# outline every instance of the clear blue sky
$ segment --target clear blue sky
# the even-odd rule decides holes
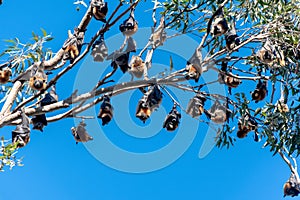
[[[145,128],[140,121],[134,119],[135,104],[131,107],[130,116],[138,128],[138,133],[127,122],[124,114],[119,115],[118,122],[113,122],[103,128],[104,132],[98,132],[98,125],[92,126],[97,120],[89,121],[89,132],[96,139],[87,145],[88,151],[82,143],[76,145],[69,129],[75,124],[71,119],[49,124],[42,133],[32,130],[31,135],[31,142],[24,148],[19,150],[18,156],[24,156],[24,167],[18,167],[0,174],[0,200],[10,200],[21,199],[25,200],[54,199],[63,200],[100,199],[115,200],[166,199],[198,199],[221,200],[237,200],[270,199],[275,200],[282,199],[283,194],[282,187],[290,173],[287,166],[277,154],[274,158],[268,149],[261,149],[262,143],[253,143],[252,133],[245,139],[236,141],[235,146],[228,150],[215,148],[203,159],[198,158],[199,150],[203,142],[207,127],[204,123],[195,128],[199,122],[184,117],[189,127],[185,129],[180,129],[181,133],[170,133],[163,131],[158,132],[152,136],[150,135],[157,130],[156,124],[161,124],[164,118],[163,112],[156,115],[161,117],[147,123]],[[31,32],[40,33],[41,27],[56,38],[47,45],[53,49],[53,51],[57,51],[67,36],[67,30],[72,29],[78,24],[85,11],[83,7],[77,12],[72,0],[64,1],[55,0],[46,2],[34,0],[30,1],[14,1],[4,0],[4,4],[0,6],[0,39],[7,39],[17,37],[24,42],[28,41],[31,37]],[[105,147],[101,146],[104,135],[114,144],[125,150],[139,154],[159,150],[176,138],[176,134],[180,135],[182,141],[192,142],[182,156],[170,165],[162,169],[147,173],[134,174],[115,170],[96,159],[89,151],[96,151],[100,157],[105,154],[104,158],[111,156],[111,160],[118,162],[112,152],[104,151]],[[57,91],[61,98],[67,97],[76,85],[73,81],[79,69],[83,69],[86,65],[80,65],[63,78],[57,85]],[[120,158],[120,162],[132,169],[134,163],[138,167],[152,164],[166,158],[158,155],[150,160],[126,160],[126,157]],[[104,64],[94,64],[89,69],[90,71],[85,84],[94,84],[93,79],[100,79],[98,70],[111,69]],[[136,14],[140,27],[145,27],[151,25],[150,13],[139,12]],[[168,65],[169,53],[162,51],[154,56],[154,62]],[[87,41],[93,32],[101,27],[102,23],[92,20],[86,37]],[[9,138],[14,127],[0,129],[0,134]],[[113,37],[118,31],[116,26],[107,34],[106,38]],[[175,64],[175,68],[181,68],[185,61],[178,56],[178,63]],[[110,14],[118,1],[109,1]],[[122,107],[121,103],[127,96],[123,98],[114,100],[116,106]],[[136,92],[132,95],[130,102],[140,97],[140,93]],[[137,10],[147,9],[149,5],[137,7]],[[112,46],[122,42],[111,39]],[[194,139],[189,137],[195,135],[189,129],[196,130],[197,134]],[[170,108],[170,104],[164,103],[167,113]],[[130,134],[144,136],[148,138],[137,138]],[[4,44],[1,40],[0,50],[4,49]],[[123,105],[123,110],[127,111],[128,105]],[[129,76],[125,76],[123,80],[129,80]],[[182,50],[184,46],[180,46],[178,51]],[[174,155],[178,153],[175,146]],[[88,59],[82,62],[91,63]],[[96,77],[91,76],[95,71]],[[117,127],[122,123],[124,127]],[[118,71],[117,76],[122,75]],[[146,36],[143,40],[148,41]],[[165,94],[165,99],[169,98]]]

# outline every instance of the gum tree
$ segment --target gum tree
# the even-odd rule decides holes
[[[84,1],[77,1],[78,8],[87,10],[76,28],[68,33],[68,37],[56,53],[44,47],[45,43],[54,38],[42,29],[42,36],[33,33],[33,42],[24,44],[16,38],[6,41],[9,45],[0,56],[7,61],[0,65],[1,71],[2,95],[0,117],[0,127],[14,126],[12,138],[8,135],[3,135],[1,149],[1,169],[21,163],[14,154],[17,149],[26,145],[29,140],[31,129],[42,130],[44,126],[55,121],[79,117],[87,120],[90,116],[79,116],[82,112],[100,103],[102,111],[97,115],[105,126],[113,117],[110,98],[130,90],[141,90],[143,97],[137,101],[137,109],[136,116],[145,122],[160,104],[163,93],[173,100],[174,105],[163,126],[170,131],[175,130],[179,124],[180,116],[179,109],[204,124],[212,120],[212,125],[222,125],[215,126],[216,138],[216,146],[229,148],[236,142],[236,138],[244,138],[248,135],[254,135],[254,142],[261,142],[262,146],[268,148],[273,155],[280,155],[291,171],[291,176],[285,185],[284,195],[297,196],[300,191],[296,159],[300,153],[299,112],[300,101],[299,64],[300,55],[299,42],[299,2],[279,0],[275,1],[258,0],[248,1],[201,1],[192,0],[152,1],[152,17],[148,19],[153,22],[152,33],[146,46],[137,52],[134,36],[141,24],[137,24],[134,15],[135,10],[143,8],[144,1],[120,1],[118,6],[113,8],[101,0],[92,0],[86,9]],[[55,84],[84,58],[93,55],[95,63],[111,59],[112,70],[102,77],[89,92],[80,94],[76,91],[71,92],[68,99],[60,99],[55,92]],[[174,37],[178,37],[185,34],[196,38],[199,44],[184,67],[177,66],[170,57],[170,70],[160,76],[151,77],[147,73],[157,66],[152,65],[152,58],[156,56],[155,51]],[[116,25],[124,35],[124,44],[109,55],[103,35]],[[171,94],[172,88],[177,88],[196,95],[186,105],[181,105]],[[86,142],[92,139],[86,131],[84,122],[71,129],[76,142]],[[84,38],[91,20],[98,20],[103,26],[90,39]],[[211,93],[204,88],[210,84],[224,84],[227,90],[226,95]],[[132,74],[132,79],[119,84],[113,82],[117,70]],[[218,73],[216,80],[205,83],[200,77],[209,70]],[[176,34],[168,35],[167,29],[177,30]],[[242,82],[251,84],[252,88],[243,87]],[[51,115],[51,111],[62,111],[57,115]],[[188,84],[182,83],[188,80]]]

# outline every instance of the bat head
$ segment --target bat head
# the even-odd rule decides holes
[[[197,81],[198,83],[201,74],[200,74],[196,68],[191,64],[188,64],[186,68],[187,73],[188,71],[186,78],[189,79],[194,79],[196,83]]]
[[[47,83],[46,82],[47,80],[42,77],[36,76],[34,76],[30,78],[29,83],[31,88],[39,91],[46,88]]]
[[[13,143],[17,143],[17,147],[21,148],[22,147],[26,146],[26,145],[30,140],[30,130],[29,130],[21,125],[18,125],[14,131],[12,131],[12,139]]]
[[[12,76],[12,71],[8,68],[6,68],[0,71],[0,83],[3,84],[7,83],[9,81],[11,74]]]

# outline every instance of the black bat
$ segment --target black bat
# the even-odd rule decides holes
[[[101,119],[102,121],[102,125],[105,125],[109,123],[113,117],[113,107],[110,102],[110,98],[109,97],[105,95],[104,98],[104,99],[100,107],[100,109],[99,113],[97,117]]]
[[[127,19],[124,21],[123,22],[119,27],[119,29],[123,34],[127,36],[131,36],[135,33],[137,32],[138,28],[138,24],[133,15],[131,14],[128,19]]]
[[[176,130],[180,122],[181,116],[181,115],[177,110],[175,105],[173,108],[166,117],[164,122],[162,127],[167,129],[165,130],[172,131]]]
[[[17,147],[24,147],[30,140],[30,130],[29,123],[30,125],[30,120],[23,111],[21,114],[21,118],[22,120],[21,124],[17,125],[15,130],[12,131],[12,141],[13,143],[17,143]]]
[[[297,180],[296,176],[293,172],[290,177],[286,183],[285,183],[283,188],[284,192],[284,197],[287,196],[289,196],[294,197],[299,195],[300,191],[300,184]]]
[[[58,95],[56,93],[56,87],[54,86],[52,86],[50,92],[47,93],[44,98],[40,101],[39,106],[44,106],[49,105],[58,101]],[[48,125],[47,120],[45,114],[40,114],[42,115],[37,115],[35,116],[31,119],[33,124],[33,129],[37,130],[41,130],[39,131],[43,132],[43,128]]]

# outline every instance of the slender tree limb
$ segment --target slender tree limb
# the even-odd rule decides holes
[[[210,69],[214,69],[213,70],[231,77],[236,78],[242,80],[255,80],[253,81],[260,80],[268,80],[270,79],[269,76],[257,76],[253,77],[241,76],[235,75],[231,73],[227,73],[222,71],[215,67],[210,67]]]
[[[22,87],[22,85],[23,85],[21,81],[16,81],[18,82],[15,82],[2,108],[0,114],[0,119],[10,110],[18,94],[18,93]]]
[[[286,163],[289,167],[291,171],[296,177],[298,183],[300,183],[299,175],[297,171],[293,166],[290,161],[284,154],[281,150],[278,150],[278,152],[281,157]]]
[[[25,114],[29,116],[35,115],[42,114],[63,108],[65,108],[72,104],[88,100],[88,99],[107,93],[111,93],[112,96],[114,96],[125,92],[130,90],[137,89],[141,87],[144,87],[149,86],[155,84],[166,84],[166,85],[178,82],[184,81],[187,79],[183,78],[163,79],[165,78],[161,79],[158,79],[140,80],[128,82],[121,83],[111,86],[105,88],[101,88],[94,91],[88,92],[81,95],[75,96],[71,98],[68,98],[68,101],[64,100],[39,108],[25,108]],[[17,119],[21,116],[21,112],[17,110],[13,113],[3,117],[0,121],[0,128],[8,124]]]
[[[80,108],[84,103],[86,101],[81,102],[79,105],[78,105],[66,112],[55,116],[50,118],[47,118],[47,122],[52,122],[60,120],[65,118],[74,113],[75,110],[76,112],[76,109]]]
[[[80,32],[84,32],[87,28],[87,27],[90,22],[92,18],[92,8],[91,3],[90,3],[88,8],[86,12],[79,25],[78,26],[78,30],[79,28]]]
[[[123,4],[121,0],[120,2],[109,18],[107,21],[107,23],[111,23],[110,22],[115,15],[116,15],[117,11],[121,8]]]
[[[43,65],[45,68],[45,70],[50,70],[57,69],[58,67],[58,65],[57,67],[58,63],[62,61],[64,53],[64,50],[62,49],[60,49],[55,55],[54,57],[46,61],[43,61]],[[65,64],[65,62],[62,63]],[[62,67],[61,65],[60,67]]]
[[[275,84],[276,83],[272,82],[272,90],[271,94],[270,103],[272,103],[274,98],[274,96],[276,89]]]

